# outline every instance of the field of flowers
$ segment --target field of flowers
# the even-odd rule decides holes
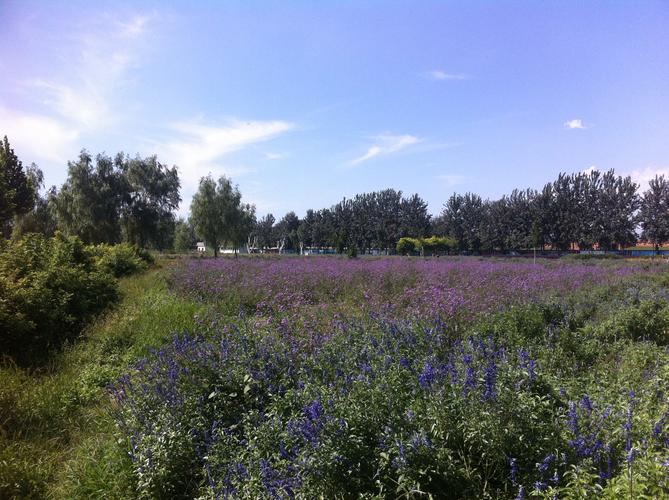
[[[507,261],[503,260],[382,258],[353,260],[332,258],[253,258],[183,261],[169,274],[170,292],[208,305],[198,317],[196,331],[176,332],[171,343],[151,352],[110,388],[121,441],[127,446],[139,495],[156,498],[272,498],[429,497],[440,498],[609,497],[658,498],[669,494],[669,304],[669,278],[662,264],[626,261],[601,263]]]

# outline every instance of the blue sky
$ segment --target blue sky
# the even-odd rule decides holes
[[[182,214],[186,214],[201,175],[228,175],[238,184],[245,200],[256,204],[259,215],[326,207],[347,196],[388,187],[422,195],[435,215],[451,193],[472,191],[495,199],[516,187],[539,187],[562,171],[575,172],[594,167],[631,175],[642,184],[656,173],[669,173],[669,3],[665,2],[191,2],[41,2],[0,0],[0,134],[7,134],[23,163],[35,162],[44,170],[47,184],[61,184],[66,177],[67,161],[75,159],[79,150],[156,154],[163,163],[178,165],[182,181]]]

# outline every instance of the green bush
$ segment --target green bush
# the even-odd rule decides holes
[[[421,241],[418,239],[406,237],[402,237],[398,242],[396,246],[396,250],[399,254],[403,255],[407,255],[415,252],[420,250]]]
[[[456,248],[457,242],[452,237],[443,237],[434,236],[427,238],[416,238],[404,237],[399,240],[396,246],[396,249],[399,254],[406,255],[417,252],[421,252],[426,255],[430,255],[447,253],[452,249]]]
[[[117,299],[118,295],[116,281],[110,274],[98,267],[92,254],[77,237],[66,238],[59,234],[50,239],[38,234],[30,234],[23,238],[4,245],[0,250],[0,355],[7,355],[20,361],[34,361],[46,354],[52,347],[77,334],[87,321]]]
[[[149,265],[153,263],[154,259],[149,252],[133,245],[122,243],[124,244],[112,245],[102,244],[90,247],[91,252],[95,255],[96,264],[102,269],[117,277],[127,276],[147,269]]]
[[[661,345],[669,345],[669,310],[664,299],[647,299],[620,310],[610,319],[604,322],[598,329],[603,336],[640,341],[651,341]]]
[[[443,237],[433,236],[428,238],[422,239],[421,242],[424,254],[444,253],[449,251],[457,246],[457,242],[453,238],[449,237]]]

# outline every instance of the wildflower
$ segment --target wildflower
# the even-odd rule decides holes
[[[511,472],[511,480],[514,485],[517,484],[518,474],[518,466],[517,459],[515,458],[510,458],[509,461]]]
[[[556,455],[551,453],[545,457],[541,464],[538,464],[537,469],[543,474],[544,474],[548,471],[555,460],[557,458]]]
[[[437,371],[430,363],[426,361],[422,373],[418,376],[418,380],[421,388],[425,390],[431,387],[437,376]]]
[[[485,391],[483,396],[484,400],[493,400],[496,398],[496,394],[495,383],[497,375],[497,366],[494,360],[492,358],[487,367],[485,375]]]

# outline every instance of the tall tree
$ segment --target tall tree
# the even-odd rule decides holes
[[[274,217],[270,212],[255,223],[253,231],[257,239],[257,243],[262,250],[273,246],[275,242],[273,239],[273,228],[275,221]]]
[[[28,176],[24,170],[22,163],[15,154],[9,143],[7,136],[4,137],[0,145],[0,229],[6,238],[10,236],[13,217],[24,214],[33,208],[35,202],[37,187],[32,185]]]
[[[229,179],[222,175],[217,182],[210,176],[201,178],[198,191],[193,198],[191,206],[191,217],[197,233],[210,246],[214,248],[214,257],[218,257],[218,249],[221,244],[227,242],[231,243],[236,239],[235,228],[238,223],[237,219],[240,215],[241,194],[236,186],[233,186]]]
[[[297,232],[300,223],[299,219],[295,213],[291,211],[286,214],[274,227],[273,234],[273,239],[281,249],[294,250],[298,248],[299,244],[299,240]]]
[[[55,186],[49,189],[44,196],[40,195],[39,191],[43,186],[44,180],[42,171],[33,163],[27,170],[27,177],[35,190],[36,196],[34,207],[28,212],[15,217],[13,226],[12,237],[18,238],[28,233],[39,233],[48,236],[53,236],[57,228],[57,222],[55,210],[55,202],[57,194]]]
[[[87,243],[118,243],[121,239],[120,213],[126,190],[122,173],[108,155],[98,154],[94,164],[92,156],[83,149],[77,162],[68,162],[68,177],[58,194],[56,205],[59,228],[67,234],[78,236]]]
[[[159,162],[155,155],[143,159],[139,157],[131,159],[120,153],[116,157],[115,162],[122,175],[124,193],[121,214],[121,220],[126,241],[144,247],[149,245],[161,250],[170,245],[169,241],[174,229],[174,212],[178,207],[181,200],[179,193],[180,183],[176,167],[169,168]]]
[[[226,237],[226,242],[232,246],[235,252],[235,258],[237,255],[237,251],[246,241],[249,235],[253,230],[256,221],[255,210],[255,206],[250,204],[243,204],[241,203],[233,208],[228,219],[230,227]]]
[[[644,192],[638,216],[638,220],[642,229],[642,237],[647,241],[653,244],[657,252],[661,244],[669,240],[669,183],[664,176],[657,176],[650,181],[648,190]]]
[[[186,252],[194,248],[197,240],[196,239],[195,231],[191,222],[180,218],[175,222],[174,235],[174,249],[178,252]]]

